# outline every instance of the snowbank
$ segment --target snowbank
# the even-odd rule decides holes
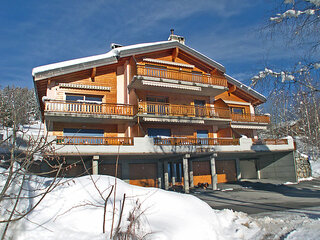
[[[314,161],[310,160],[311,168],[312,172],[312,176],[315,178],[319,178],[320,176],[320,159],[316,160],[318,161]]]
[[[121,224],[121,230],[125,231],[129,225],[128,219],[131,212],[135,209],[134,215],[139,219],[135,226],[136,234],[147,239],[254,239],[260,228],[245,214],[226,210],[219,211],[213,210],[204,202],[190,195],[171,192],[153,188],[144,188],[130,185],[118,179],[117,184],[115,224],[116,227],[119,220],[120,204],[125,192],[126,196]],[[25,219],[11,229],[10,233],[14,235],[15,239],[23,240],[28,239],[75,239],[106,239],[109,235],[111,226],[113,197],[112,193],[107,205],[106,234],[102,234],[103,210],[104,202],[99,194],[99,190],[104,197],[108,195],[115,178],[108,176],[93,176],[92,180],[88,175],[80,178],[65,180],[46,196],[44,201]],[[49,185],[52,179],[38,177],[28,182],[28,190],[42,189]],[[29,207],[36,202],[37,198],[22,202],[20,208]],[[35,197],[41,190],[25,192],[27,196],[31,192]],[[96,182],[96,188],[92,182]]]

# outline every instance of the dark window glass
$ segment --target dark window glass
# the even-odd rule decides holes
[[[104,135],[104,130],[102,129],[86,129],[68,128],[64,128],[63,131],[63,135],[66,136],[85,136],[90,137],[88,136],[97,137],[103,137]]]

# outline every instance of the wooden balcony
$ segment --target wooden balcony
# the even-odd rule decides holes
[[[139,102],[139,108],[138,112],[141,114],[160,115],[168,116],[191,117],[211,118],[215,118],[230,119],[231,117],[230,110],[229,109],[209,107],[205,106],[180,105],[165,103],[143,102]]]
[[[239,114],[231,113],[232,121],[241,122],[252,122],[268,124],[270,123],[270,116],[266,115],[262,115],[248,114]]]
[[[179,137],[155,137],[154,140],[154,144],[157,145],[207,145],[240,145],[239,139],[235,139],[213,138],[199,138]]]
[[[80,136],[82,137],[75,136],[69,137],[71,136],[57,136],[56,141],[57,145],[133,145],[133,137],[90,137]]]
[[[108,115],[131,116],[135,115],[134,106],[132,105],[119,104],[107,103],[94,103],[82,102],[62,101],[52,100],[48,100],[46,101],[45,102],[45,112],[55,112],[74,113],[91,114]]]
[[[216,76],[212,76],[208,74],[201,74],[189,72],[170,69],[153,67],[147,67],[143,65],[137,65],[137,75],[161,78],[191,82],[198,83],[227,87],[227,81],[225,77]]]

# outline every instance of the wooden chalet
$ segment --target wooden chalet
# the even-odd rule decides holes
[[[86,173],[115,175],[115,159],[119,152],[120,158],[117,176],[133,184],[167,189],[175,185],[183,186],[187,193],[191,187],[208,182],[214,189],[219,182],[235,181],[245,178],[263,178],[291,180],[295,178],[293,158],[293,139],[272,139],[262,140],[257,138],[257,130],[266,129],[270,121],[270,115],[255,115],[255,107],[267,101],[264,96],[228,75],[224,66],[211,59],[186,45],[184,38],[176,35],[172,32],[168,41],[122,46],[114,43],[108,53],[33,68],[33,78],[40,109],[49,139],[53,140],[57,154],[64,158],[66,163],[66,176],[77,176]],[[284,165],[286,174],[276,166]],[[44,170],[50,166],[41,166]]]

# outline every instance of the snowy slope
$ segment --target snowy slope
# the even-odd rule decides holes
[[[118,215],[123,194],[126,193],[124,212],[122,219],[122,227],[124,231],[129,224],[127,220],[130,212],[136,206],[141,204],[141,209],[136,211],[136,215],[140,215],[140,225],[136,229],[136,233],[141,237],[146,236],[146,239],[254,239],[260,228],[250,220],[246,214],[225,210],[219,211],[213,210],[205,203],[193,196],[151,188],[144,188],[130,185],[118,179],[117,188],[115,226],[119,219]],[[94,180],[98,189],[103,192],[103,196],[107,196],[110,190],[110,186],[114,184],[114,178],[109,176],[95,176],[91,180],[89,176],[65,181],[57,186],[26,219],[15,225],[11,233],[18,240],[43,239],[96,239],[106,239],[109,235],[112,216],[113,195],[111,196],[107,206],[107,212],[106,235],[102,234],[103,210],[103,201],[100,196],[92,181]],[[44,188],[52,179],[38,178],[28,183],[29,189]],[[22,201],[20,208],[30,207],[30,201]],[[40,191],[35,191],[35,195]]]

